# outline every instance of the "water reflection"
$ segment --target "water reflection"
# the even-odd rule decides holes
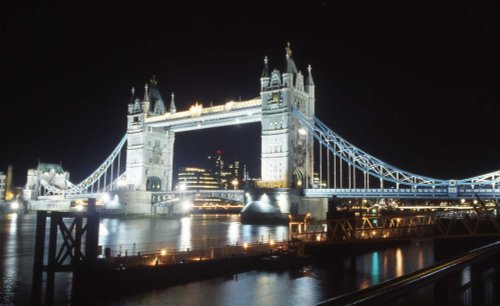
[[[179,244],[180,242],[179,249],[181,250],[192,249],[191,236],[191,218],[189,217],[185,217],[181,219],[180,239]]]
[[[151,290],[132,296],[115,296],[109,301],[102,302],[101,305],[223,305],[311,305],[340,294],[375,284],[394,277],[433,264],[433,248],[431,240],[427,242],[373,252],[332,263],[332,267],[312,266],[307,274],[297,271],[275,273],[275,272],[254,271],[175,286]],[[195,247],[207,239],[229,244],[271,239],[276,240],[288,237],[288,226],[242,225],[239,220],[239,216],[225,216],[197,216],[179,219],[143,218],[123,218],[101,219],[99,238],[100,245],[121,246],[131,254],[132,250],[139,250],[149,244],[150,250],[156,245],[169,244],[169,249],[174,247],[179,248]],[[34,250],[35,214],[24,216],[0,217],[0,304],[13,305],[28,305]],[[63,275],[56,291],[61,304],[68,304],[66,295],[69,290],[69,275]]]
[[[18,281],[18,244],[18,230],[17,223],[18,215],[14,213],[6,215],[7,221],[4,225],[3,233],[4,232],[8,234],[4,236],[4,253],[3,251],[4,264],[1,275],[2,279],[1,283],[2,287],[0,291],[1,295],[5,295],[2,299],[11,300],[15,291],[16,285]]]
[[[403,257],[402,253],[401,248],[397,248],[396,251],[396,275],[397,277],[403,275],[404,273]]]
[[[227,233],[227,243],[233,245],[237,243],[240,235],[240,224],[235,222],[231,222],[229,225]]]
[[[379,261],[379,254],[378,252],[374,252],[372,255],[372,263],[371,278],[371,282],[372,284],[376,284],[380,282],[380,273],[379,271],[381,263]]]

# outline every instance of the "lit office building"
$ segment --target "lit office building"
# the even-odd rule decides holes
[[[218,190],[223,189],[219,182],[212,173],[202,168],[192,167],[179,168],[178,177],[178,183],[176,189],[179,191],[187,191]],[[239,213],[243,207],[243,203],[236,202],[215,197],[211,197],[203,196],[199,193],[195,193],[192,205],[192,213],[213,214],[222,213],[226,214],[231,213]]]
[[[178,176],[178,190],[199,190],[222,189],[219,183],[212,173],[209,172],[202,168],[192,167],[184,167],[179,169]]]

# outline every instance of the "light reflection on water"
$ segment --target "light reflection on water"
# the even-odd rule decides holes
[[[379,252],[373,252],[372,255],[372,264],[371,279],[371,283],[374,284],[379,283],[380,281],[380,274],[379,270],[381,265],[379,261]]]
[[[2,252],[2,256],[5,261],[4,269],[2,269],[2,285],[1,292],[0,296],[5,294],[4,298],[8,300],[13,298],[14,291],[18,280],[17,276],[18,272],[16,268],[18,264],[17,249],[17,215],[18,214],[15,213],[7,215],[7,221],[4,226],[4,229],[7,234],[4,241],[5,245],[4,252]]]
[[[257,305],[310,305],[343,293],[372,285],[390,278],[433,264],[433,246],[429,240],[418,243],[370,253],[348,259],[335,261],[326,266],[314,266],[306,273],[297,271],[275,272],[253,271],[165,288],[151,290],[130,296],[118,297],[110,301],[99,301],[100,305]],[[237,215],[227,215],[216,217],[207,215],[206,217],[197,216],[180,219],[138,218],[106,218],[101,220],[99,235],[99,245],[120,246],[131,254],[134,243],[138,250],[146,241],[151,245],[168,243],[168,247],[181,249],[198,247],[211,240],[226,244],[231,244],[267,240],[281,240],[288,237],[288,226],[252,225],[241,225]],[[28,304],[34,251],[35,214],[15,216],[0,216],[0,285],[0,304]],[[57,301],[61,304],[67,304],[70,290],[70,274],[63,274],[58,277],[59,282],[56,286]]]

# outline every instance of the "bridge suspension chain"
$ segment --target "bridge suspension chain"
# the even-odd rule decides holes
[[[106,191],[111,189],[114,184],[122,177],[119,172],[120,172],[121,152],[125,144],[127,139],[127,135],[124,135],[118,144],[113,151],[103,163],[91,174],[81,182],[68,190],[67,193],[74,194],[78,194],[85,193],[90,191],[91,193],[98,192]],[[116,179],[115,180],[113,174],[114,170],[114,163],[117,159],[118,162],[117,167]],[[107,175],[108,170],[112,170],[110,174],[111,178],[108,184]],[[98,189],[94,190],[94,185],[97,181],[97,188]],[[101,179],[103,179],[102,186],[101,185]]]
[[[343,167],[342,163],[346,162],[348,171],[347,178],[349,188],[356,187],[356,169],[362,172],[366,177],[364,181],[365,188],[370,188],[369,177],[372,176],[380,179],[380,189],[384,188],[384,182],[391,182],[398,188],[402,185],[413,188],[422,187],[432,188],[439,187],[470,186],[486,186],[495,188],[495,186],[500,185],[500,171],[490,173],[470,178],[458,180],[447,180],[432,178],[405,171],[384,162],[364,152],[341,137],[325,125],[316,117],[308,118],[297,109],[293,109],[292,114],[320,143],[320,151],[324,145],[330,153],[334,155],[334,188],[337,188],[337,171],[341,172],[338,176],[340,183],[339,188],[343,188]],[[339,159],[339,164],[337,169],[336,157]],[[322,159],[322,153],[320,153],[320,159]]]

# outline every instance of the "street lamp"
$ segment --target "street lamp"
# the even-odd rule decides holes
[[[238,187],[239,183],[237,179],[235,179],[231,182],[234,188],[235,191]]]

